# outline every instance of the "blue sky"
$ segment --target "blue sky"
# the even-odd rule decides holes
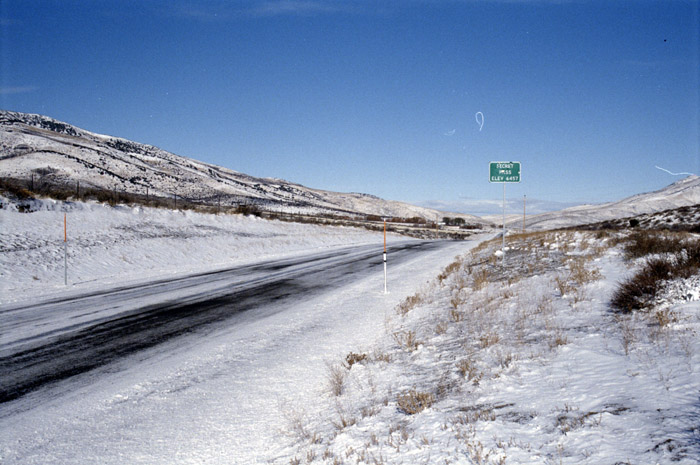
[[[101,0],[1,0],[0,5],[0,108],[42,114],[97,132],[148,143],[176,153],[257,176],[282,178],[312,187],[338,191],[371,193],[385,198],[479,214],[499,212],[503,186],[488,183],[488,162],[513,160],[522,162],[522,183],[507,185],[507,197],[520,200],[524,194],[541,210],[585,202],[604,202],[660,188],[682,178],[657,169],[656,165],[673,172],[700,172],[699,98],[700,2],[677,0],[532,1],[348,0],[202,0]],[[484,115],[483,128],[475,121],[477,111]]]

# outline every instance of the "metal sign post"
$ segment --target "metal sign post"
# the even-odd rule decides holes
[[[521,166],[520,162],[490,162],[489,171],[490,169],[489,182],[494,183],[503,183],[503,217],[502,248],[502,266],[505,266],[505,244],[506,228],[505,223],[506,201],[506,183],[519,183],[521,175]]]

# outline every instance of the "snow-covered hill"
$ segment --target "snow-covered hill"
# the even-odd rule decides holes
[[[95,188],[135,194],[165,197],[176,197],[197,202],[226,205],[254,204],[260,207],[309,214],[323,213],[353,215],[372,215],[408,218],[419,217],[431,220],[444,216],[462,217],[471,222],[481,222],[479,218],[469,215],[448,213],[359,193],[339,193],[314,189],[279,179],[257,178],[225,168],[176,155],[152,146],[114,137],[96,134],[48,117],[0,110],[0,177],[29,180],[33,174],[45,178],[51,182],[73,187],[79,182],[83,188]]]
[[[700,177],[692,175],[654,192],[635,195],[618,201],[595,205],[585,205],[577,206],[558,211],[544,213],[527,217],[525,224],[526,229],[533,230],[543,230],[569,227],[602,222],[648,214],[700,204]],[[506,216],[506,226],[517,229],[522,228],[522,215],[517,215]],[[496,215],[483,218],[495,223],[502,224],[501,216]]]

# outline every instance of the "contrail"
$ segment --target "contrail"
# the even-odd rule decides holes
[[[655,166],[655,169],[656,168],[663,171],[675,176],[684,175],[696,175],[693,173],[686,172],[674,173],[668,170],[658,166]]]

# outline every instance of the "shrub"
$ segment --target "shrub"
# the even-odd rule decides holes
[[[435,400],[433,394],[428,392],[419,392],[414,389],[398,396],[397,402],[399,410],[406,414],[411,415],[416,414],[432,406]]]
[[[700,268],[700,241],[677,235],[672,236],[646,233],[636,233],[630,236],[630,240],[625,247],[626,252],[630,257],[644,256],[650,254],[665,254],[670,255],[663,258],[654,258],[648,259],[640,271],[628,280],[620,284],[612,299],[611,306],[625,314],[640,309],[649,308],[653,303],[665,280],[689,277],[697,273]]]
[[[640,258],[652,254],[658,254],[669,253],[673,254],[681,252],[685,246],[685,242],[679,234],[664,234],[648,231],[639,231],[630,235],[624,249],[628,259]]]
[[[663,281],[672,277],[674,267],[670,260],[666,259],[656,258],[648,260],[643,268],[630,279],[620,285],[614,294],[611,303],[613,307],[624,313],[628,313],[635,310],[649,307],[652,303],[658,292],[661,287]]]

